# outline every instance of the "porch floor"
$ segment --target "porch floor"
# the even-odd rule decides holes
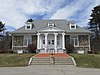
[[[57,53],[53,54],[54,57],[63,58],[67,58],[71,57],[67,54],[61,53]],[[50,57],[51,53],[39,53],[41,54],[37,54],[33,57],[41,58]]]

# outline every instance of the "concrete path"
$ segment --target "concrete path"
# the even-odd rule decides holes
[[[24,67],[0,67],[0,75],[100,75],[100,69],[86,68],[79,68],[72,65],[30,65],[32,66]]]

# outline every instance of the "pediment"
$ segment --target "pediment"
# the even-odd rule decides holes
[[[66,31],[62,29],[57,27],[46,27],[44,28],[43,28],[37,31],[42,32],[54,32],[57,31],[55,32],[59,31],[57,32],[62,31]]]

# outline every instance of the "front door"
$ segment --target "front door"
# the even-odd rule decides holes
[[[55,35],[52,34],[48,35],[48,45],[47,48],[48,46],[48,51],[49,53],[54,52],[54,36]]]

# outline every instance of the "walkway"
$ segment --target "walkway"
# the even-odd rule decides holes
[[[54,57],[64,58],[68,58],[71,57],[67,54],[61,53],[56,53],[55,52]],[[37,54],[33,57],[43,58],[46,57],[50,57],[51,54],[49,53],[39,53],[41,54]]]
[[[79,68],[72,65],[30,65],[32,66],[24,67],[0,67],[0,75],[100,75],[100,69],[86,68]]]

